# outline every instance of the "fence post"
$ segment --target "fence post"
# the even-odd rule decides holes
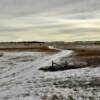
[[[52,70],[54,67],[54,62],[52,60]]]

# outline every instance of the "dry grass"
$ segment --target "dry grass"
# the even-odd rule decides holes
[[[58,52],[60,50],[54,49],[52,47],[52,49],[45,46],[43,47],[28,47],[14,48],[0,48],[0,51],[5,51],[9,52],[12,51],[10,52],[14,51],[12,52],[17,51],[18,52],[22,51],[26,52],[24,51],[28,52],[27,51],[40,52]]]
[[[76,56],[86,56],[84,57],[89,56],[100,56],[100,51],[98,50],[74,50],[76,54]]]
[[[96,65],[94,66],[100,65],[100,51],[98,50],[74,50],[74,59],[78,61],[82,61],[86,62],[88,66],[91,65]]]

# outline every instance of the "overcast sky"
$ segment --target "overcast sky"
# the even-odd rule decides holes
[[[0,41],[45,41],[81,41],[96,40],[100,40],[100,0],[0,0]]]

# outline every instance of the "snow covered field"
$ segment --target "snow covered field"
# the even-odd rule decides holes
[[[52,60],[58,62],[60,62],[61,58],[71,55],[72,51],[64,50],[62,51],[57,53],[29,52],[5,52],[4,51],[3,56],[0,57],[0,100],[100,100],[100,67],[90,68],[84,68],[69,70],[53,72],[45,72],[38,70],[41,67],[46,66],[51,64]]]

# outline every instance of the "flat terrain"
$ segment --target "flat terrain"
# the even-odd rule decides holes
[[[25,48],[21,47],[19,48],[20,47],[12,48],[11,47],[9,48],[4,47],[6,48],[0,48],[0,51],[3,52],[3,51],[8,52],[22,52],[20,51],[26,52],[24,51],[29,52],[27,51],[32,52],[55,52],[59,51],[59,50],[52,48],[50,48],[46,46],[42,47],[23,47]]]
[[[100,100],[100,67],[99,63],[96,65],[93,63],[88,64],[88,67],[86,61],[88,60],[86,58],[96,60],[91,56],[95,57],[100,56],[99,53],[92,51],[93,52],[85,51],[77,51],[61,50],[63,51],[55,52],[3,52],[1,53],[0,62],[0,100]],[[81,68],[68,70],[53,72],[44,72],[39,70],[39,68],[46,66],[51,65],[52,60],[58,63],[62,63],[61,62],[66,60],[71,64],[81,64],[84,66]],[[85,59],[85,60],[82,59],[84,58]],[[84,67],[85,65],[85,69]]]

